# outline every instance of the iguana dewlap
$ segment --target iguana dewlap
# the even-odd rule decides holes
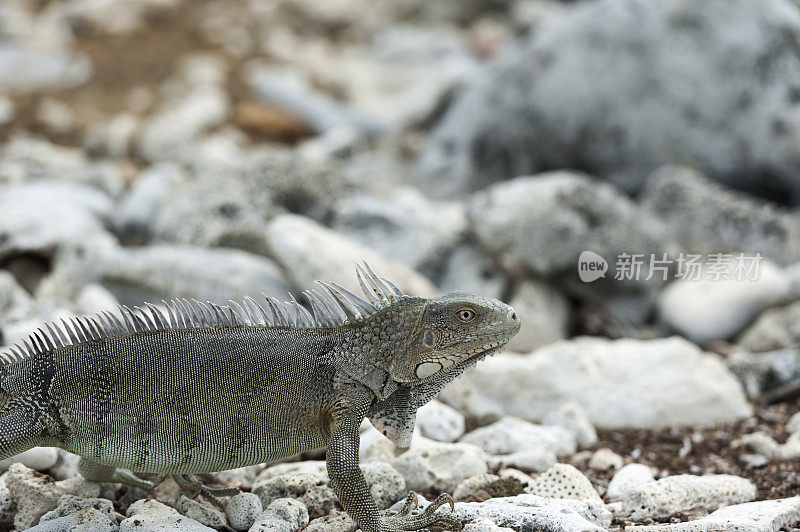
[[[408,296],[366,266],[357,272],[367,299],[362,299],[339,285],[320,283],[320,289],[306,292],[313,314],[293,300],[285,304],[268,297],[264,307],[249,299],[229,307],[181,300],[134,310],[122,307],[119,317],[107,312],[45,326],[2,356],[0,371],[0,460],[35,446],[57,446],[82,456],[80,471],[91,480],[124,482],[146,488],[152,485],[132,472],[171,474],[183,485],[214,493],[198,483],[191,474],[224,470],[265,462],[326,445],[330,481],[343,507],[365,532],[459,528],[455,519],[428,511],[419,516],[408,516],[410,504],[397,516],[384,516],[378,512],[358,464],[359,426],[365,416],[399,446],[409,445],[417,409],[477,360],[500,349],[521,328],[513,308],[498,301],[465,294],[454,294],[428,299]]]

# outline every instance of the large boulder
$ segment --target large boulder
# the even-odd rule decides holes
[[[798,80],[800,73],[800,10],[790,0],[710,0],[702,2],[677,2],[670,0],[603,0],[573,4],[562,16],[546,17],[529,33],[510,44],[456,100],[436,130],[420,161],[420,183],[441,195],[479,189],[499,179],[555,168],[580,168],[632,191],[639,189],[646,175],[662,164],[679,163],[691,165],[732,186],[773,198],[784,197],[793,203],[800,201],[800,124]]]
[[[678,337],[646,341],[629,339],[615,340],[587,337],[546,345],[529,355],[510,354],[485,360],[463,378],[448,385],[441,394],[442,400],[472,415],[511,415],[539,421],[567,401],[579,402],[592,423],[601,428],[655,428],[660,427],[710,425],[732,421],[750,415],[752,411],[739,381],[715,355],[702,352],[696,345]]]

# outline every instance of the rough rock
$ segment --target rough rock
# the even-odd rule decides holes
[[[269,512],[269,507],[274,501],[288,497],[302,504],[304,509],[307,509],[307,514],[318,515],[323,515],[339,505],[338,500],[326,480],[312,475],[299,473],[295,474],[288,473],[255,483],[251,491],[260,498],[263,507],[267,508],[266,512]]]
[[[103,222],[107,218],[112,207],[111,199],[99,190],[85,185],[46,182],[0,185],[0,258],[16,253],[30,252],[45,256],[52,256],[57,251],[68,249],[82,249],[88,246],[101,245],[113,242],[113,237],[104,229]]]
[[[750,480],[732,475],[708,475],[704,476],[676,475],[649,482],[628,491],[622,501],[622,512],[629,514],[634,519],[665,517],[675,513],[699,509],[713,510],[728,505],[752,501],[757,495],[756,487]]]
[[[424,405],[417,410],[416,425],[424,437],[434,440],[444,442],[453,442],[463,435],[465,430],[465,418],[460,412],[438,401],[434,400]]]
[[[752,353],[745,351],[735,351],[727,358],[726,363],[731,370],[740,378],[748,395],[755,396],[793,381],[800,377],[800,351],[792,347],[761,353]]]
[[[721,508],[699,519],[683,523],[643,526],[630,526],[625,529],[637,532],[714,532],[720,530],[730,530],[744,532],[777,532],[798,523],[800,519],[800,496],[784,499],[768,500],[752,502]]]
[[[489,465],[492,470],[507,468],[513,468],[525,472],[543,472],[553,466],[557,461],[557,456],[553,451],[543,446],[537,445],[533,445],[531,448],[509,454],[497,455],[492,455],[488,457],[488,461]]]
[[[715,355],[704,353],[695,345],[677,337],[656,340],[608,339],[582,337],[545,346],[528,355],[507,354],[485,360],[461,379],[449,384],[440,395],[440,399],[470,415],[507,415],[539,420],[568,401],[578,401],[594,425],[605,428],[643,428],[706,425],[722,423],[749,416],[752,411],[738,380]]]
[[[667,166],[657,170],[649,177],[641,199],[643,208],[664,222],[662,227],[673,238],[678,241],[688,253],[711,254],[721,252],[737,252],[758,253],[781,266],[787,266],[800,260],[800,219],[793,212],[777,205],[725,187],[710,180],[695,169],[677,166]]]
[[[660,316],[671,328],[692,341],[702,344],[715,340],[727,340],[740,331],[765,309],[787,301],[796,295],[797,289],[793,285],[792,276],[765,260],[761,260],[756,274],[742,274],[742,278],[737,278],[738,259],[731,255],[730,260],[706,262],[702,268],[699,279],[679,279],[669,284],[660,294],[658,306]],[[727,275],[721,278],[710,277],[712,272]],[[746,258],[742,264],[749,264]]]
[[[597,492],[593,487],[590,480],[572,465],[558,463],[529,482],[525,489],[527,493],[543,497],[562,499],[602,500]]]
[[[565,272],[576,273],[580,254],[586,250],[592,250],[609,261],[609,278],[615,273],[615,257],[621,253],[634,250],[638,253],[658,252],[663,250],[654,221],[650,221],[633,202],[609,185],[595,181],[586,175],[565,171],[559,171],[518,178],[497,184],[471,197],[468,210],[471,225],[481,244],[494,253],[505,254],[521,266],[537,274],[545,276]]]
[[[529,494],[523,494],[512,497],[496,498],[480,503],[456,503],[454,515],[464,524],[480,519],[487,519],[502,527],[525,530],[546,530],[554,532],[600,532],[611,525],[611,514],[600,501],[590,500],[566,500],[547,498]],[[421,503],[421,508],[428,505]]]
[[[650,482],[654,481],[654,474],[650,467],[637,463],[633,463],[625,466],[618,470],[608,485],[605,496],[609,502],[622,501],[628,493]]]
[[[96,497],[99,493],[99,487],[97,483],[89,482],[79,477],[59,481],[55,481],[50,477],[30,469],[19,463],[10,465],[5,481],[11,497],[16,503],[18,510],[14,518],[14,525],[19,529],[29,528],[38,522],[41,517],[46,513],[57,508],[60,498],[64,495],[75,495],[83,497]]]
[[[42,516],[39,524],[26,530],[37,532],[116,532],[118,528],[117,520],[113,515],[114,509],[113,504],[110,500],[97,498],[84,498],[71,495],[63,495],[59,501],[58,507]]]
[[[448,257],[442,271],[436,277],[436,285],[445,293],[460,291],[464,291],[487,297],[498,299],[503,297],[503,293],[508,282],[487,253],[474,244],[463,243],[456,246]]]
[[[794,434],[800,432],[800,412],[793,414],[789,419],[786,424],[786,431],[790,434]]]
[[[432,272],[441,267],[442,260],[455,245],[466,230],[466,219],[463,204],[452,202],[435,202],[428,199],[415,188],[403,187],[345,198],[336,205],[332,229],[389,258],[419,271]]]
[[[312,520],[303,532],[356,532],[358,527],[349,515],[345,511],[332,510],[328,515]]]
[[[460,502],[468,500],[478,492],[485,489],[485,487],[501,479],[501,477],[497,475],[488,473],[485,473],[468,478],[461,482],[453,492],[452,495],[455,500]]]
[[[189,532],[212,532],[213,529],[181,514],[173,508],[152,499],[140,499],[132,504],[128,509],[126,518],[120,524],[119,532],[166,532],[170,531]]]
[[[371,461],[387,461],[391,462],[395,457],[396,446],[384,435],[370,424],[368,428],[360,435],[359,458],[361,464]]]
[[[800,302],[795,302],[787,305],[770,309],[762,313],[755,322],[742,333],[737,341],[738,345],[749,351],[756,352],[772,351],[797,346],[800,342]]]
[[[260,498],[255,494],[247,492],[242,492],[233,496],[228,502],[225,507],[225,513],[230,527],[239,532],[243,532],[249,530],[253,525],[263,509]]]
[[[218,529],[227,526],[227,520],[225,515],[211,503],[199,497],[196,499],[189,498],[182,494],[176,503],[175,507],[181,514],[200,523],[215,529]]]
[[[233,249],[206,249],[174,245],[160,244],[140,247],[109,247],[61,262],[56,271],[47,282],[47,289],[50,293],[67,291],[70,287],[81,286],[89,281],[99,282],[113,294],[123,305],[139,305],[145,301],[155,302],[176,297],[193,298],[203,301],[223,302],[230,299],[239,300],[246,296],[254,297],[263,292],[285,299],[290,288],[275,263],[265,257]]]
[[[445,443],[437,442],[420,437],[415,437],[409,450],[399,456],[392,464],[397,471],[405,478],[407,488],[414,491],[425,492],[431,489],[444,492],[452,492],[461,482],[467,478],[487,472],[487,457],[483,450],[476,446],[466,443]]]
[[[485,518],[479,518],[474,521],[465,525],[462,532],[513,532],[513,529],[505,527],[500,527],[490,520]]]
[[[387,462],[370,462],[360,466],[370,490],[372,496],[380,510],[386,509],[402,498],[406,493],[406,482],[399,472]]]
[[[562,427],[537,425],[518,418],[506,417],[490,425],[473,430],[462,437],[460,441],[479,446],[490,454],[507,454],[525,451],[537,446],[543,447],[558,456],[573,454],[576,450],[575,436],[572,432]]]
[[[295,285],[299,287],[311,287],[316,279],[335,280],[347,288],[358,293],[360,288],[354,274],[354,261],[366,260],[375,271],[393,281],[406,293],[419,296],[428,297],[435,295],[437,291],[427,279],[410,269],[389,260],[375,252],[339,235],[309,219],[301,216],[287,214],[276,217],[268,225],[266,230],[271,255],[286,271]]]
[[[509,304],[514,307],[522,321],[522,326],[518,334],[514,336],[508,344],[508,348],[515,352],[529,352],[541,346],[567,337],[567,329],[569,321],[569,305],[563,294],[544,283],[536,282],[528,280],[522,283],[517,289]]]
[[[420,161],[420,183],[439,194],[475,190],[500,179],[551,168],[579,167],[633,191],[638,189],[649,172],[664,164],[685,163],[735,187],[776,198],[785,197],[796,204],[798,185],[798,122],[794,89],[800,61],[794,51],[800,27],[800,14],[794,2],[782,0],[691,2],[621,0],[574,4],[560,16],[546,17],[530,32],[512,43],[458,97],[436,129]],[[791,36],[776,42],[775,35],[782,31]],[[575,72],[580,72],[580,84],[575,82]],[[684,83],[691,78],[691,91]]]
[[[305,475],[316,477],[324,482],[328,481],[326,462],[321,460],[306,460],[308,461],[291,462],[273,465],[262,470],[257,476],[255,480],[258,482],[271,479],[279,476],[296,474]]]
[[[57,463],[59,455],[56,448],[50,447],[35,447],[4,460],[0,461],[0,471],[7,471],[12,464],[18,462],[31,469],[39,471],[47,471]]]
[[[309,512],[301,501],[290,498],[275,499],[258,518],[250,529],[250,532],[294,532],[304,529],[309,523]]]

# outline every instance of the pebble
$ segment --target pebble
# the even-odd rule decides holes
[[[304,529],[309,523],[309,511],[303,503],[295,499],[289,498],[281,498],[273,501],[262,514],[258,516],[255,522],[250,529],[250,532],[293,532]]]
[[[407,489],[420,492],[435,490],[443,492],[452,492],[464,479],[487,472],[487,455],[480,447],[466,443],[443,443],[421,438],[415,438],[410,448],[392,462],[393,467],[405,478]]]
[[[461,413],[445,404],[435,400],[420,407],[417,411],[416,425],[424,437],[434,440],[444,442],[451,442],[455,441],[465,433],[465,418]]]
[[[126,518],[120,524],[119,532],[167,532],[171,531],[186,532],[213,532],[214,529],[188,517],[182,515],[175,509],[152,499],[140,499],[132,504],[128,509]]]
[[[225,513],[230,527],[239,532],[243,532],[249,530],[253,525],[263,509],[260,498],[255,494],[247,492],[241,492],[231,497],[225,508]]]
[[[588,464],[591,469],[599,470],[603,471],[608,470],[617,470],[623,467],[624,461],[622,457],[611,450],[607,448],[601,448],[594,452]]]

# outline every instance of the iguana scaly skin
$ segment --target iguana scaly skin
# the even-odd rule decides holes
[[[365,532],[460,529],[457,520],[433,511],[450,497],[445,495],[421,515],[411,516],[412,495],[401,513],[390,517],[379,512],[358,465],[359,425],[365,417],[400,447],[410,443],[417,408],[432,399],[444,386],[483,356],[496,352],[521,328],[513,308],[498,301],[460,293],[429,299],[408,296],[364,265],[357,271],[367,301],[332,282],[306,293],[314,315],[294,301],[283,304],[267,296],[266,308],[249,299],[243,305],[223,306],[176,300],[160,308],[147,304],[145,309],[122,307],[119,317],[107,312],[47,325],[5,353],[0,361],[0,460],[35,446],[57,446],[81,456],[80,472],[91,480],[123,482],[144,488],[153,485],[133,473],[173,474],[181,486],[209,494],[230,494],[228,490],[214,490],[199,483],[193,474],[218,471],[266,462],[327,445],[327,465],[331,484],[344,508]]]

